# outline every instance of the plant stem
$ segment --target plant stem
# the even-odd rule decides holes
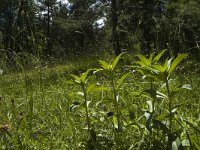
[[[152,113],[154,112],[155,104],[155,98],[152,97],[153,100],[152,101],[153,110]],[[151,78],[151,89],[153,89],[153,80]]]
[[[169,128],[171,134],[172,126],[172,104],[170,94],[169,85],[168,81],[166,81],[166,85],[168,97],[169,102],[168,102],[169,116],[170,114],[169,121]]]
[[[113,90],[114,98],[114,102],[117,113],[116,116],[117,117],[118,129],[120,129],[121,128],[120,117],[119,107],[117,99],[117,90],[116,92],[114,77],[113,72],[111,72],[111,85]]]
[[[168,104],[169,116],[169,126],[168,141],[168,149],[171,150],[172,146],[173,139],[172,138],[172,98],[171,100],[169,85],[168,80],[166,80],[166,85],[168,97],[168,102],[169,100]]]
[[[88,110],[87,103],[87,93],[86,93],[84,84],[81,84],[82,89],[84,93],[84,98],[85,102],[84,100],[85,106],[86,120],[88,128],[89,133],[90,131],[90,122]]]

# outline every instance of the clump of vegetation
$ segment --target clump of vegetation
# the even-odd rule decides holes
[[[122,57],[123,53],[119,55],[114,59],[108,62],[99,59],[99,65],[83,70],[77,71],[73,75],[73,66],[60,66],[45,70],[37,69],[34,71],[26,72],[10,75],[1,74],[0,79],[1,86],[0,89],[0,143],[1,149],[139,149],[143,150],[168,149],[176,150],[183,149],[199,149],[200,142],[199,139],[200,132],[199,125],[199,113],[200,107],[198,87],[199,77],[186,74],[182,75],[177,73],[176,69],[180,63],[189,55],[185,54],[181,54],[174,58],[166,58],[164,61],[160,59],[166,51],[163,51],[157,55],[151,54],[149,58],[139,54],[133,63],[126,66]]]
[[[148,150],[162,150],[200,149],[200,100],[199,89],[200,80],[199,75],[200,69],[199,65],[200,51],[200,2],[196,0],[177,0],[173,1],[165,0],[60,0],[1,0],[0,9],[0,149],[69,149],[108,150],[112,149],[129,150],[133,149]],[[165,50],[157,54],[161,48]],[[117,56],[110,60],[113,55]]]

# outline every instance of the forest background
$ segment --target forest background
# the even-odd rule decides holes
[[[22,65],[33,64],[35,59],[46,60],[65,58],[80,56],[90,56],[119,54],[122,52],[126,52],[134,54],[140,53],[149,54],[159,50],[168,49],[169,55],[176,55],[180,53],[190,53],[193,59],[199,60],[200,22],[200,17],[199,1],[195,0],[150,0],[114,0],[110,1],[104,0],[71,0],[67,1],[47,0],[1,0],[0,11],[0,47],[1,69],[7,68],[3,65],[9,65],[13,66],[16,62],[13,58],[18,57]]]

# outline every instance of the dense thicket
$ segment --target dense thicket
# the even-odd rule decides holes
[[[0,7],[0,38],[1,58],[4,61],[12,60],[13,56],[18,56],[25,59],[32,55],[38,58],[49,56],[60,57],[75,54],[83,54],[87,55],[102,52],[114,52],[116,55],[123,51],[134,53],[140,52],[148,54],[156,50],[167,49],[173,55],[184,52],[190,53],[194,58],[198,59],[200,50],[199,46],[200,38],[200,2],[196,0],[136,0],[70,0],[68,4],[55,0],[1,0]],[[104,20],[103,25],[98,24],[99,19]]]

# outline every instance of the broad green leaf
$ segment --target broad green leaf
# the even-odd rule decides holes
[[[174,107],[176,108],[173,108],[171,112],[172,114],[177,112],[177,111],[179,107]]]
[[[102,69],[101,71],[104,75],[109,76],[110,74],[110,70],[108,70]]]
[[[87,76],[87,78],[85,82],[86,84],[88,80],[95,80],[96,78],[96,76],[91,73]]]
[[[156,62],[159,60],[166,51],[167,50],[163,50],[163,51],[158,54],[158,55],[154,57],[153,61]]]
[[[114,70],[116,65],[117,65],[117,64],[119,60],[123,54],[122,52],[121,54],[120,54],[116,57],[112,63],[112,70]]]
[[[84,96],[84,93],[82,92],[77,92],[77,95]]]
[[[102,102],[102,100],[98,101],[97,100],[96,107],[100,106],[98,105],[101,104]]]
[[[164,73],[166,72],[161,73],[163,72],[159,73],[153,72],[155,73],[151,73],[149,76],[157,79],[161,81],[164,81],[165,82],[167,78],[167,74]]]
[[[149,65],[152,63],[144,56],[140,54],[139,54],[137,55],[140,60],[140,64],[141,63],[148,66]],[[142,64],[142,66],[143,66],[143,65]]]
[[[87,89],[87,93],[98,91],[105,91],[110,89],[106,87],[101,87],[97,86],[94,84],[90,84]]]
[[[90,84],[88,87],[86,92],[88,93],[92,91],[94,91],[95,87],[95,84]]]
[[[167,72],[168,60],[169,59],[166,59],[164,64],[164,68]]]
[[[172,150],[179,150],[179,148],[182,144],[179,138],[177,137],[175,141],[172,142]]]
[[[166,67],[167,72],[170,70],[171,66],[172,58],[168,60],[167,63],[167,69]]]
[[[102,68],[106,70],[110,70],[110,66],[107,62],[100,60],[98,60]]]
[[[151,97],[142,92],[131,92],[127,95],[134,96],[140,96],[148,98],[152,98]]]
[[[107,87],[96,87],[94,91],[106,91],[111,90]]]
[[[149,107],[149,111],[152,112],[154,111],[152,110],[154,110],[152,101],[148,100],[150,101],[147,101],[147,103]]]
[[[165,95],[165,94],[155,90],[156,89],[147,89],[149,90],[145,90],[144,92],[149,94],[152,98],[156,99],[160,99],[160,98],[164,99],[168,97]]]
[[[75,108],[81,104],[82,103],[77,102],[73,102],[71,106],[70,107],[70,111],[71,111]]]
[[[90,106],[91,101],[87,101],[87,107],[89,107],[89,104]]]
[[[146,76],[146,74],[149,74],[149,72],[148,73],[147,72],[146,73],[142,69],[137,69],[136,71],[142,75],[144,76]],[[145,70],[145,71],[147,71]]]
[[[158,91],[156,91],[156,98],[160,98],[165,99],[169,97],[163,93],[162,93]]]
[[[146,66],[146,63],[142,61],[136,63],[139,64],[141,66]]]
[[[182,54],[178,56],[173,62],[169,70],[169,74],[171,74],[171,73],[176,67],[180,62],[188,56],[188,54]]]
[[[129,125],[128,122],[127,122],[123,120],[123,126],[127,127]]]
[[[152,61],[154,53],[153,53],[151,55],[150,53],[149,61],[151,65]]]
[[[65,82],[67,83],[65,84],[68,84],[71,85],[69,84],[73,85],[75,83],[73,81],[69,80]]]
[[[162,89],[166,87],[166,82],[164,82],[160,87],[160,89]],[[168,79],[168,83],[170,84],[176,80],[177,79]],[[166,71],[165,73],[167,74]]]
[[[139,68],[139,67],[135,65],[130,65],[132,66],[128,66],[126,67],[133,68],[134,69]]]
[[[184,84],[184,86],[183,84],[181,88],[185,89],[192,90],[192,89],[191,85],[187,84]]]
[[[117,83],[117,89],[119,89],[123,82],[128,76],[130,73],[131,72],[125,74],[117,81],[118,85]]]
[[[153,69],[152,68],[148,66],[143,66],[145,67],[140,67],[141,69],[146,70],[152,71]]]
[[[80,77],[76,76],[78,75],[71,74],[72,77],[74,78],[75,82],[80,83],[81,83],[81,81]]]
[[[147,75],[143,75],[142,78],[143,80],[147,78],[149,76]]]
[[[96,68],[91,69],[94,70],[93,73],[94,74],[99,73],[97,72],[102,71],[102,69]]]
[[[167,60],[169,59],[166,59],[164,65],[164,69],[168,72],[171,66],[172,58],[171,59]]]
[[[87,78],[88,74],[91,70],[92,69],[88,69],[87,71],[82,74],[80,78],[81,78],[81,82],[84,83],[86,83]]]
[[[152,67],[160,72],[164,72],[165,70],[163,66],[157,65],[152,65]]]
[[[118,104],[119,100],[119,95],[117,95],[116,97],[116,101]]]
[[[116,129],[118,129],[118,124],[117,117],[115,116],[113,116],[113,124]]]
[[[142,66],[144,67],[141,67],[138,69],[135,70],[143,75],[149,75],[150,73],[153,69],[152,68],[147,66]]]
[[[130,92],[129,95],[138,96],[142,95],[142,92]]]

